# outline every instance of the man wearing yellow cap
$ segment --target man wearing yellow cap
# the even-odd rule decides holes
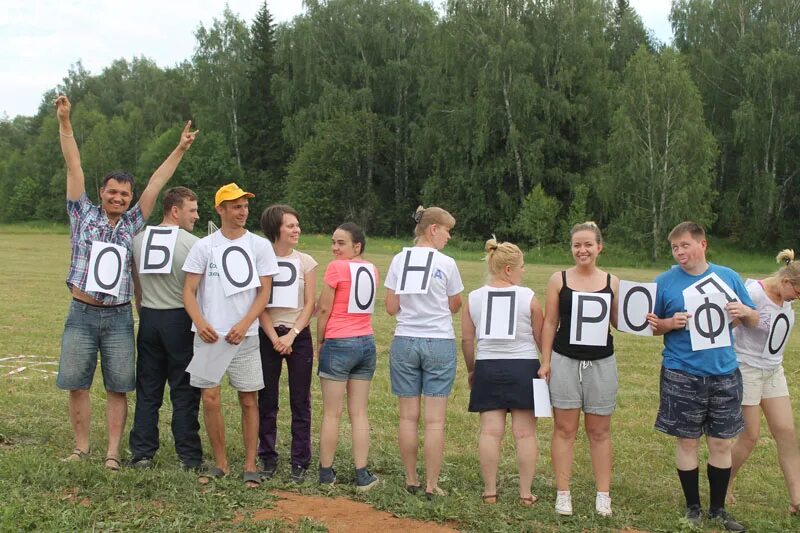
[[[245,227],[249,212],[248,199],[255,196],[233,183],[220,187],[215,196],[215,208],[221,219],[221,229],[195,243],[187,256],[183,269],[186,273],[183,293],[184,305],[193,323],[195,356],[189,368],[191,385],[202,389],[202,400],[206,430],[214,453],[215,466],[207,470],[200,479],[201,483],[226,475],[229,471],[225,447],[224,421],[222,417],[220,387],[223,373],[227,373],[231,386],[237,390],[242,413],[245,455],[244,480],[249,487],[259,486],[261,480],[256,463],[259,418],[258,414],[257,391],[264,387],[260,359],[257,318],[266,307],[272,283],[272,276],[279,272],[273,249],[267,240],[251,233]]]

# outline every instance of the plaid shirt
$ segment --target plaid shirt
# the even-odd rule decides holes
[[[98,206],[93,205],[84,191],[79,200],[67,200],[67,211],[70,221],[72,252],[70,270],[66,281],[68,288],[74,286],[85,292],[88,275],[89,257],[93,241],[112,243],[125,247],[127,251],[125,263],[121,277],[119,294],[116,298],[109,294],[96,292],[87,292],[87,294],[106,305],[122,304],[130,301],[132,292],[131,277],[133,236],[142,230],[146,222],[138,203],[131,209],[121,216],[116,226],[111,226],[105,212]]]

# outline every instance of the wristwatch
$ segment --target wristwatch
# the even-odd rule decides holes
[[[292,327],[292,331],[297,335],[298,335],[302,332],[301,331],[294,327]]]

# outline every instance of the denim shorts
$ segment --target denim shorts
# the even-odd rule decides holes
[[[56,383],[59,388],[66,390],[86,390],[90,388],[93,380],[99,351],[105,389],[110,392],[126,393],[135,390],[135,345],[131,304],[111,307],[98,307],[74,300],[71,303],[62,337],[59,370]]]
[[[742,377],[738,368],[734,373],[720,376],[697,376],[675,369],[667,369],[662,366],[660,380],[660,405],[655,425],[655,429],[679,438],[696,439],[704,435],[721,439],[732,439],[745,428],[741,406],[743,393]]]
[[[320,350],[318,372],[319,377],[335,381],[360,380],[370,381],[374,374],[376,366],[376,349],[373,335],[325,339]]]
[[[390,375],[393,394],[400,397],[418,397],[423,395],[433,397],[448,397],[452,388],[456,373],[456,347],[454,339],[426,338],[395,336],[392,343],[390,353]]]

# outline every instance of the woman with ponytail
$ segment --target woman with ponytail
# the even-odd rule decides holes
[[[493,238],[485,242],[486,258],[489,274],[487,284],[470,293],[467,309],[462,318],[462,347],[471,389],[469,411],[480,413],[479,457],[484,484],[483,501],[488,504],[497,503],[497,475],[501,444],[505,429],[507,411],[511,413],[512,431],[515,440],[519,478],[519,498],[522,505],[531,506],[539,499],[531,493],[537,456],[536,420],[533,415],[533,381],[539,370],[538,349],[544,320],[542,310],[532,289],[520,286],[525,269],[523,254],[516,245],[506,242],[499,243]],[[477,336],[477,355],[475,342]]]
[[[790,499],[789,511],[793,514],[800,514],[800,456],[787,384],[782,364],[784,351],[794,323],[794,314],[791,304],[800,294],[800,262],[795,260],[794,250],[782,250],[776,260],[783,265],[774,275],[761,280],[747,280],[745,285],[756,306],[759,316],[757,327],[736,326],[734,344],[743,384],[742,408],[745,427],[733,446],[731,479],[728,488],[728,500],[733,500],[733,487],[736,474],[753,450],[760,436],[760,410],[764,413],[771,433],[776,442],[779,462],[788,488]]]
[[[419,443],[418,430],[422,396],[424,396],[425,422],[424,438],[425,482],[425,493],[428,498],[445,494],[438,484],[443,457],[446,405],[456,374],[456,347],[451,315],[458,312],[462,304],[461,295],[463,284],[455,261],[441,252],[449,240],[456,220],[446,210],[436,207],[424,208],[420,205],[413,217],[416,224],[414,246],[403,250],[393,258],[385,281],[386,293],[385,305],[388,313],[397,317],[397,324],[390,352],[390,375],[393,393],[399,398],[399,446],[406,473],[406,489],[413,494],[421,490],[416,469]]]

